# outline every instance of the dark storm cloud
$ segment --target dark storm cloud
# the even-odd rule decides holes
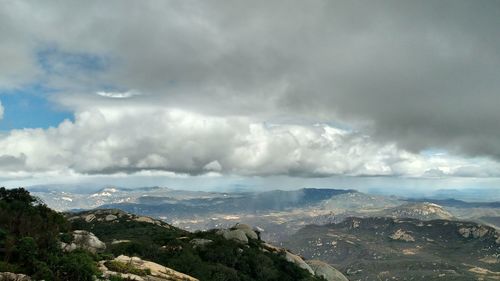
[[[55,101],[81,112],[97,106],[150,105],[178,108],[201,114],[223,117],[238,115],[257,121],[278,119],[319,122],[337,121],[346,123],[354,129],[369,133],[382,143],[398,142],[399,146],[415,152],[430,148],[443,148],[455,153],[471,156],[487,156],[500,160],[500,54],[500,1],[449,1],[136,1],[97,1],[8,3],[0,10],[1,22],[0,35],[8,39],[0,44],[0,50],[10,50],[20,63],[0,66],[1,77],[16,77],[11,79],[0,79],[0,86],[9,87],[38,79],[61,91]],[[106,62],[106,68],[99,72],[80,69],[71,75],[45,73],[32,56],[48,46],[68,57],[98,57]],[[52,69],[68,69],[53,61]],[[183,167],[196,174],[203,170],[201,163],[192,171]],[[119,170],[129,170],[127,161]]]

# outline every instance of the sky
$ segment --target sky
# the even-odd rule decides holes
[[[476,187],[500,188],[500,1],[425,0],[323,1],[190,1],[0,1],[0,184],[7,186],[84,183],[128,186],[167,185],[184,188],[296,188],[301,187],[386,188],[390,190],[423,190]]]

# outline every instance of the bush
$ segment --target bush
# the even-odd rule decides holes
[[[0,272],[9,272],[16,273],[20,272],[20,269],[18,265],[12,264],[9,263],[4,261],[0,261]]]
[[[37,261],[34,264],[34,273],[31,277],[35,280],[54,280],[54,275],[52,271],[49,267],[45,262]]]
[[[67,254],[61,258],[59,265],[59,269],[57,275],[59,280],[86,281],[93,281],[93,276],[99,273],[95,263],[90,255],[89,256],[86,252],[76,251]]]
[[[148,269],[143,269],[135,268],[132,264],[128,263],[125,263],[112,260],[114,261],[107,261],[106,260],[105,265],[109,270],[121,273],[125,273],[125,274],[129,273],[141,276],[150,275],[151,271]]]
[[[32,237],[24,237],[19,240],[17,248],[19,259],[25,267],[29,268],[33,267],[36,260],[37,260],[38,254],[37,245],[35,241]]]

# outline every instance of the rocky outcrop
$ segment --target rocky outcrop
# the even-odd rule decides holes
[[[238,223],[232,227],[228,229],[220,229],[216,232],[218,235],[222,235],[225,239],[232,240],[236,241],[243,244],[247,244],[249,239],[253,239],[255,240],[260,239],[259,235],[264,229],[259,228],[253,228],[246,224]],[[255,232],[258,230],[259,234]]]
[[[91,222],[96,219],[96,216],[94,214],[90,214],[88,215],[84,217],[86,218],[84,218],[87,223],[90,222]]]
[[[194,238],[196,239],[193,239],[189,242],[192,244],[194,248],[198,247],[202,247],[213,242],[212,240],[206,239]]]
[[[316,276],[322,277],[328,281],[348,281],[348,280],[343,274],[333,267],[326,263],[318,260],[309,260],[305,262],[311,267],[311,268]]]
[[[415,240],[415,238],[403,230],[401,229],[399,229],[388,237],[394,240],[397,240],[409,242],[414,242]]]
[[[0,272],[0,281],[31,281],[31,279],[29,276],[22,274],[17,274],[9,272]]]
[[[105,222],[118,222],[121,220],[128,221],[132,221],[143,222],[153,224],[167,228],[170,228],[171,226],[163,221],[144,216],[139,216],[125,212],[121,210],[117,209],[99,209],[78,213],[75,217],[74,215],[68,218],[71,221],[81,219],[88,223]]]
[[[240,230],[244,232],[247,237],[251,239],[258,239],[258,235],[257,234],[253,229],[252,227],[247,224],[242,224],[238,223],[232,228],[235,229]]]
[[[119,218],[115,215],[111,214],[110,214],[105,217],[105,221],[113,221]]]
[[[468,227],[462,227],[458,230],[461,235],[465,238],[479,238],[483,237],[487,234],[489,233],[490,229],[484,226],[480,225],[476,226]]]
[[[65,251],[73,251],[77,249],[83,249],[95,253],[100,252],[106,249],[105,243],[99,240],[93,233],[83,230],[76,230],[72,232],[73,237],[73,241],[71,243],[67,243],[61,242],[61,248]]]
[[[101,261],[99,264],[99,268],[103,274],[104,277],[117,276],[127,280],[144,281],[198,281],[198,279],[185,274],[179,272],[172,269],[150,261],[144,260],[138,257],[132,257],[121,255],[116,258],[112,261],[124,264],[128,267],[131,268],[137,269],[143,272],[147,272],[147,274],[141,275],[130,273],[122,273],[109,270],[105,265],[106,261]]]
[[[217,233],[221,235],[226,239],[235,241],[239,243],[246,244],[248,243],[248,238],[244,231],[237,229],[233,230],[229,230],[225,229],[226,230],[221,230],[218,232]]]

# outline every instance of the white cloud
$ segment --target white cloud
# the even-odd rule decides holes
[[[427,156],[408,152],[397,148],[394,144],[378,144],[366,135],[321,124],[312,125],[282,124],[269,125],[246,117],[222,117],[203,115],[182,110],[159,107],[101,106],[79,111],[74,122],[66,120],[56,128],[14,130],[0,140],[0,151],[9,153],[0,156],[3,160],[16,159],[15,171],[8,165],[0,166],[0,176],[13,177],[29,173],[130,174],[145,171],[163,171],[175,174],[187,174],[194,175],[212,172],[229,175],[252,176],[268,176],[281,175],[307,177],[318,177],[338,175],[353,176],[398,176],[415,177],[438,176],[493,176],[499,168],[497,163],[484,159],[471,159],[455,158],[440,154]]]
[[[96,94],[103,97],[112,98],[122,99],[127,98],[131,98],[131,97],[140,95],[140,93],[136,91],[130,90],[131,91],[121,92],[112,92],[100,91],[96,92]]]
[[[0,102],[0,120],[2,120],[4,115],[4,108],[1,101]]]

